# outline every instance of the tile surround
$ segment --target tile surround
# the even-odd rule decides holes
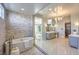
[[[5,37],[6,35],[5,24],[5,20],[0,18],[0,54],[4,53],[3,52],[3,45],[6,39]]]
[[[26,15],[26,17],[16,13],[9,12],[8,16],[7,25],[7,39],[9,39],[11,33],[12,36],[14,36],[14,38],[21,38],[26,36],[27,38],[27,36],[32,37],[33,36],[32,27],[33,27],[32,23],[33,25],[32,21],[32,17],[27,17]]]

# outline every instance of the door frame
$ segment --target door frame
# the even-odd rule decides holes
[[[68,37],[66,33],[66,25],[69,24],[70,24],[70,35],[71,33],[71,22],[66,22],[65,25],[65,37],[67,38]]]

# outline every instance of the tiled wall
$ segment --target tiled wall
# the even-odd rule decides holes
[[[0,54],[2,54],[3,50],[3,45],[6,39],[5,38],[5,32],[6,34],[5,29],[5,20],[4,20],[0,18]]]
[[[32,17],[27,16],[23,16],[19,14],[11,12],[8,13],[7,26],[7,39],[9,39],[9,38],[14,36],[14,38],[21,38],[27,36],[25,37],[29,36],[32,37],[33,35],[33,28],[32,30],[33,25],[32,21]]]

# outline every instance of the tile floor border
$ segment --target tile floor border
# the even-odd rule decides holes
[[[45,55],[48,55],[47,52],[46,52],[41,48],[35,44],[35,47]]]

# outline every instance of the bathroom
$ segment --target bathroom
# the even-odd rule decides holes
[[[20,54],[20,53],[33,47],[34,43],[33,32],[33,20],[32,16],[27,16],[23,14],[16,12],[15,12],[5,9],[3,4],[0,4],[0,7],[2,7],[1,13],[3,10],[3,13],[1,14],[2,18],[0,16],[0,29],[1,27],[0,34],[1,34],[0,39],[0,46],[1,44],[0,48],[0,52],[1,56],[3,54],[11,54],[12,53],[11,50],[12,48],[19,49],[19,53],[16,54]]]

